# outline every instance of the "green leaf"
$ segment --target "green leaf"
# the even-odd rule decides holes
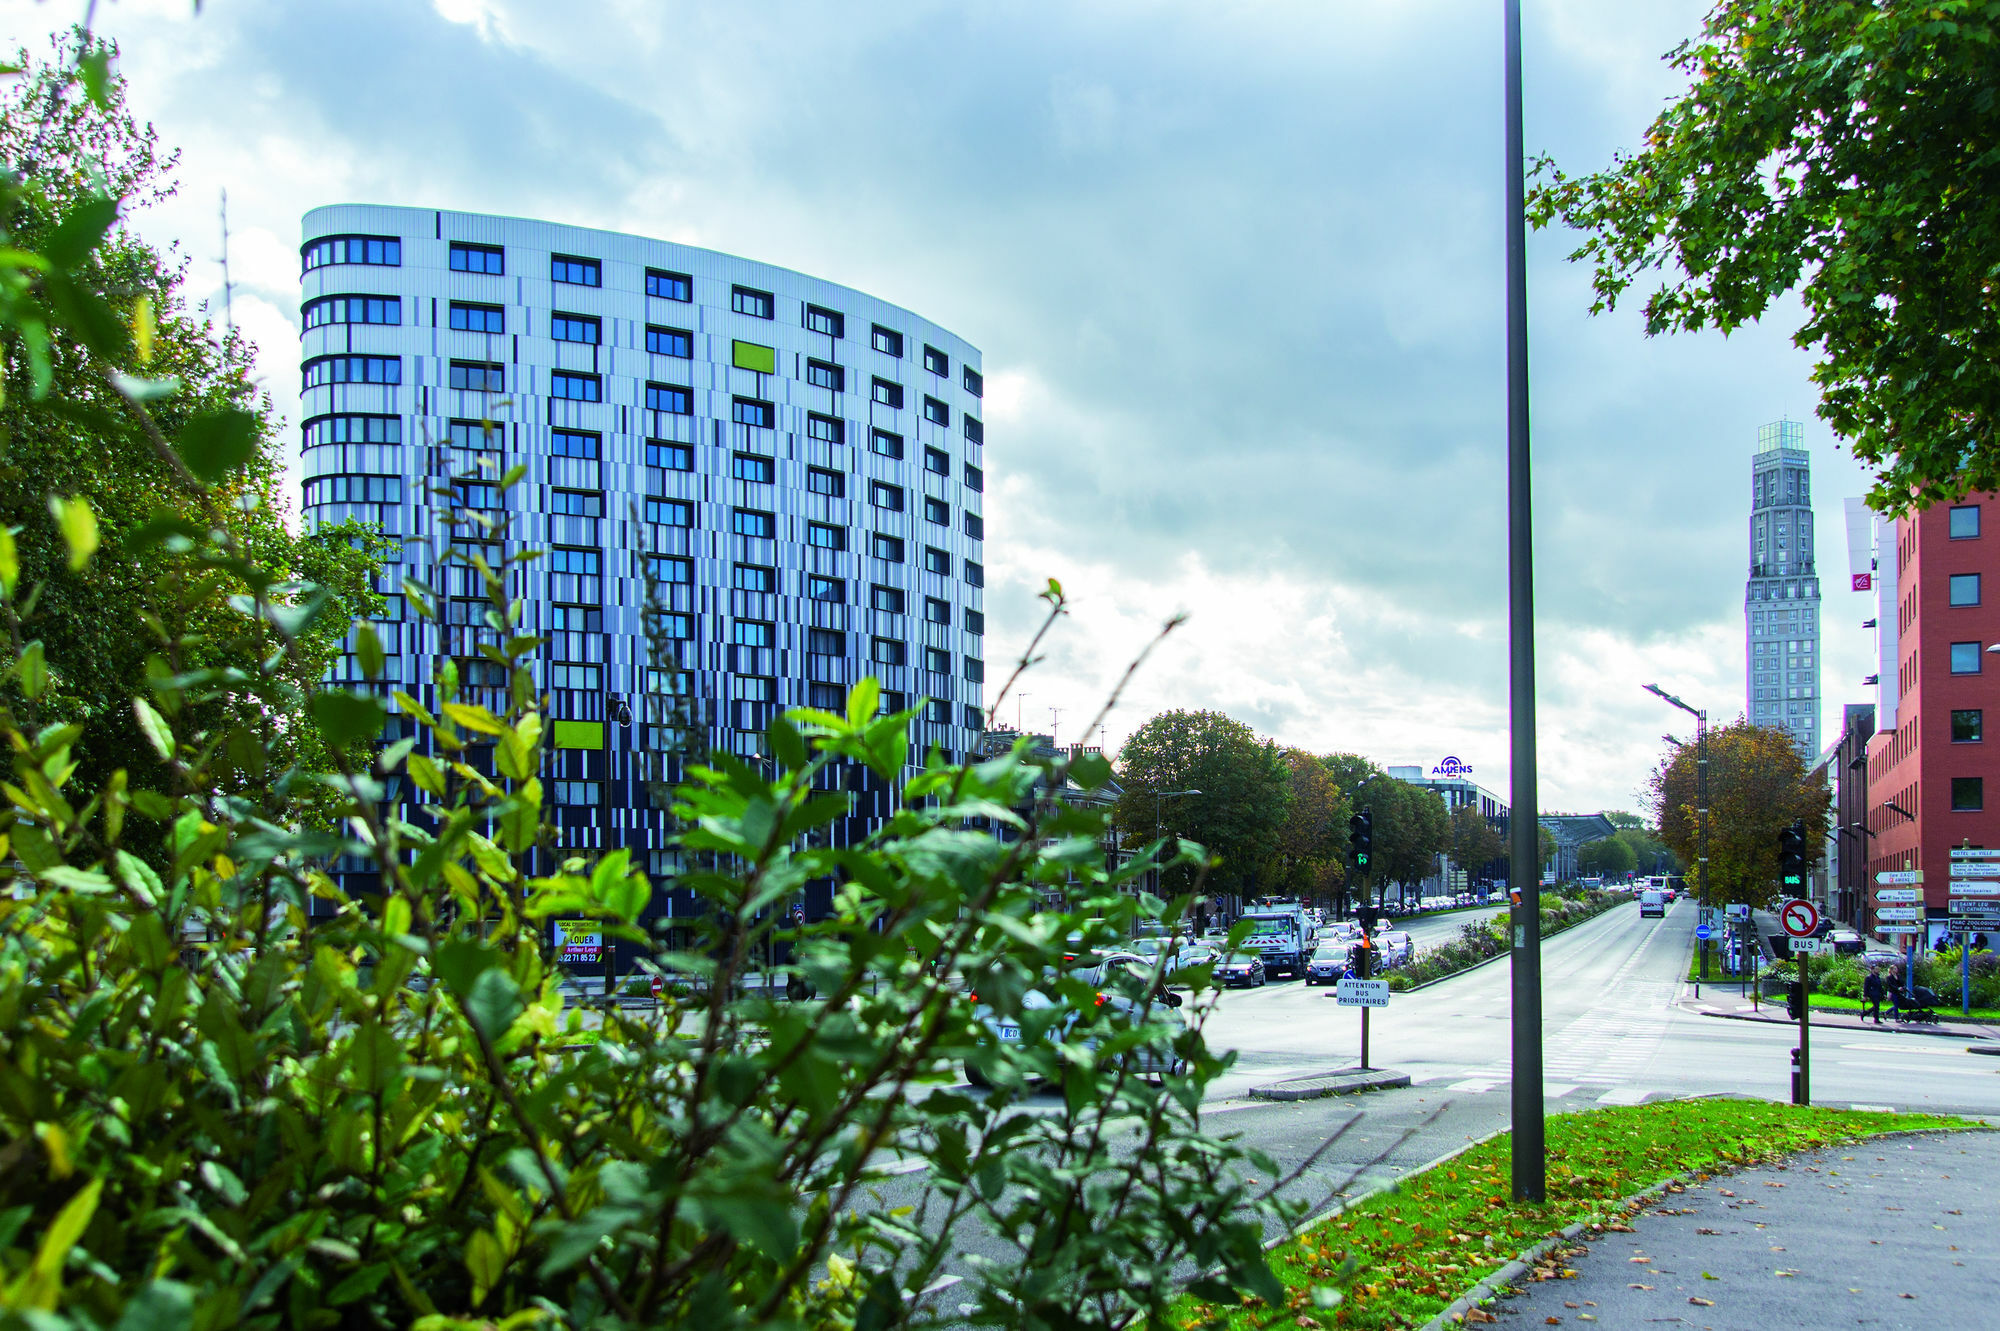
[[[491,948],[476,941],[461,938],[448,941],[441,945],[433,962],[433,972],[459,997],[468,996],[480,976],[500,962],[500,958]]]
[[[360,621],[355,629],[356,654],[364,676],[371,681],[380,678],[386,663],[386,655],[379,636],[373,626],[365,621]]]
[[[1111,763],[1100,754],[1087,753],[1077,757],[1071,764],[1070,775],[1083,790],[1094,790],[1100,788],[1112,777]]]
[[[354,744],[368,742],[380,736],[387,719],[387,706],[377,697],[329,689],[314,695],[308,703],[308,712],[329,744],[342,751]]]
[[[467,1242],[465,1254],[465,1266],[473,1281],[472,1304],[476,1309],[500,1279],[504,1268],[504,1253],[498,1241],[491,1232],[483,1229],[475,1231]]]
[[[39,639],[28,643],[23,649],[16,668],[25,696],[31,700],[38,699],[45,690],[47,682],[47,673],[43,643]]]
[[[849,694],[847,709],[849,725],[858,731],[874,718],[880,699],[880,683],[872,676],[867,676],[856,684]]]
[[[133,698],[133,707],[140,729],[161,759],[172,760],[175,746],[172,732],[164,719],[145,699]]]
[[[463,1008],[469,1020],[490,1040],[496,1040],[503,1036],[524,1007],[519,987],[506,971],[497,967],[480,974],[462,1000]]]
[[[191,472],[207,484],[215,484],[239,468],[253,456],[257,445],[258,417],[245,409],[229,408],[195,417],[184,426],[175,442],[176,449]]]
[[[82,1236],[95,1212],[103,1186],[103,1178],[94,1178],[73,1196],[64,1206],[45,1234],[27,1273],[24,1304],[50,1311],[56,1307],[60,1292],[62,1271],[71,1250]]]
[[[99,547],[100,539],[97,518],[85,500],[77,497],[64,498],[51,495],[48,502],[49,510],[64,538],[69,550],[69,568],[73,571],[82,571]]]
[[[143,403],[172,396],[180,390],[181,382],[177,377],[143,378],[127,375],[121,371],[113,370],[110,375],[114,386],[122,395],[133,401]]]
[[[108,47],[99,45],[79,56],[77,63],[78,74],[88,99],[101,110],[109,110],[111,103],[110,96],[111,80],[109,64],[110,60],[110,51]]]
[[[113,1331],[186,1331],[193,1323],[194,1289],[186,1284],[168,1280],[153,1280],[146,1283],[126,1304]]]
[[[116,198],[94,197],[86,200],[75,207],[59,222],[42,247],[42,253],[53,268],[64,271],[76,270],[102,241],[110,228],[117,220],[119,202]]]
[[[0,523],[0,597],[11,601],[18,583],[20,570],[18,550],[13,529]]]

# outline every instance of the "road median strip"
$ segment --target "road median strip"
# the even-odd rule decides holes
[[[1390,1088],[1410,1086],[1410,1074],[1380,1069],[1365,1070],[1351,1069],[1288,1079],[1251,1088],[1248,1093],[1253,1098],[1277,1101],[1295,1101]]]

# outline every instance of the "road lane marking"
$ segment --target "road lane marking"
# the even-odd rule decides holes
[[[2000,1069],[1965,1067],[1914,1067],[1906,1063],[1894,1063],[1883,1061],[1849,1060],[1834,1060],[1835,1066],[1887,1071],[1907,1074],[1977,1076],[2000,1075]]]
[[[1456,1092],[1471,1093],[1487,1093],[1500,1083],[1481,1079],[1468,1079],[1449,1085],[1446,1089]]]
[[[1567,1095],[1577,1090],[1578,1086],[1573,1084],[1545,1085],[1544,1092],[1546,1098],[1556,1098]]]
[[[1958,1049],[1933,1048],[1911,1044],[1859,1043],[1839,1045],[1840,1049],[1871,1052],[1900,1053],[1912,1053],[1929,1056],[1971,1057],[1969,1051]]]
[[[1597,1098],[1597,1103],[1611,1105],[1637,1105],[1643,1103],[1652,1092],[1649,1088],[1623,1086],[1613,1088]]]

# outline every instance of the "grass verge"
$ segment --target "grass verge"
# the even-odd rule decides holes
[[[1951,1019],[2000,1022],[2000,1008],[1974,1006],[1968,1016],[1960,1014],[1957,991],[1942,995],[1948,1002],[1937,1011],[1942,1019]],[[1832,1011],[1853,1012],[1863,1011],[1867,1005],[1861,999],[1815,992],[1810,999],[1814,1010],[1824,1009]],[[1887,1006],[1885,1001],[1884,1014],[1886,1018]]]
[[[1504,1134],[1359,1204],[1273,1251],[1273,1265],[1291,1294],[1286,1316],[1310,1327],[1311,1288],[1338,1283],[1350,1259],[1355,1273],[1330,1324],[1367,1330],[1420,1326],[1521,1250],[1577,1221],[1617,1228],[1624,1224],[1623,1198],[1680,1173],[1723,1171],[1804,1150],[1895,1130],[1976,1126],[1968,1120],[1927,1115],[1865,1113],[1746,1100],[1697,1100],[1603,1109],[1548,1118],[1547,1202],[1537,1205],[1512,1202],[1509,1182],[1510,1138]],[[1177,1321],[1184,1328],[1246,1328],[1270,1322],[1274,1309],[1257,1305],[1229,1308],[1189,1301]]]

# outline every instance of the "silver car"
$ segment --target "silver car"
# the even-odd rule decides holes
[[[1306,978],[1308,985],[1335,983],[1347,973],[1349,961],[1349,944],[1343,941],[1323,943],[1311,956],[1306,967]]]

